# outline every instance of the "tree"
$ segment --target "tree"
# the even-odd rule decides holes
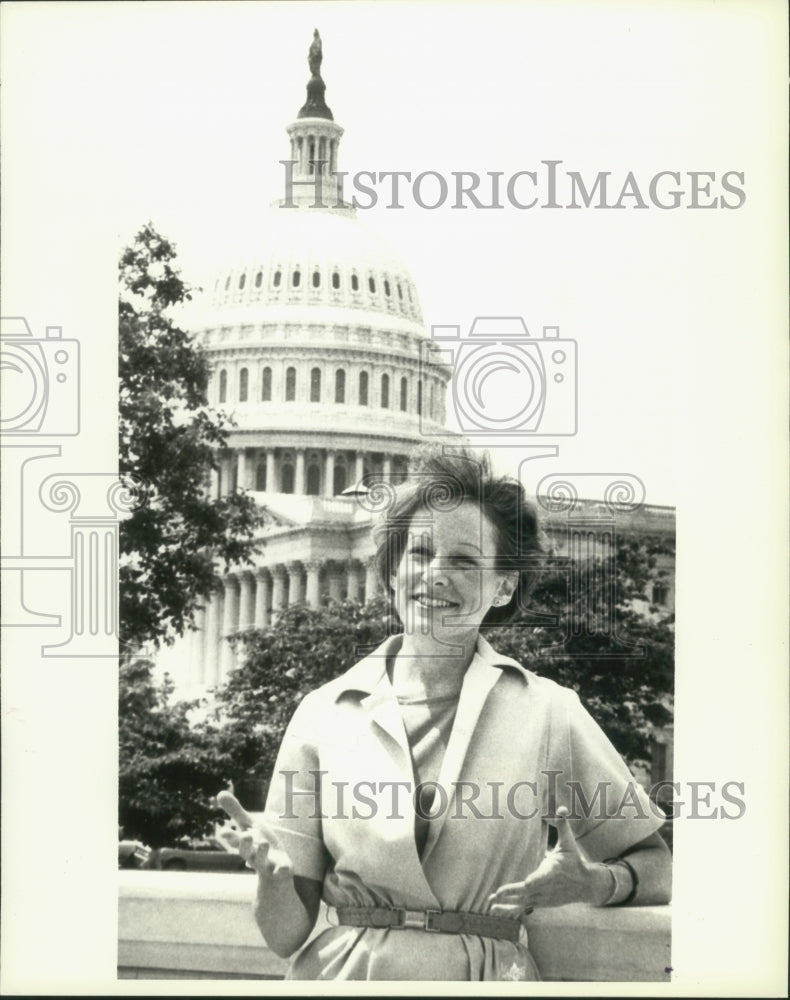
[[[210,595],[217,578],[215,566],[248,563],[256,550],[255,535],[262,521],[253,497],[240,491],[221,498],[209,498],[206,488],[210,470],[217,468],[216,451],[225,444],[231,424],[225,416],[207,406],[209,363],[187,333],[175,325],[168,314],[192,298],[175,264],[176,250],[150,223],[143,227],[120,258],[119,347],[119,469],[121,477],[145,491],[146,502],[120,525],[120,634],[122,650],[130,654],[145,644],[170,644],[191,626],[197,606]]]
[[[190,725],[189,714],[197,702],[172,703],[172,684],[167,680],[158,685],[153,681],[151,661],[129,657],[121,665],[119,711],[119,821],[126,837],[141,840],[154,847],[171,844],[183,836],[199,836],[207,832],[219,815],[212,797],[228,784],[236,765],[227,751],[212,720]]]

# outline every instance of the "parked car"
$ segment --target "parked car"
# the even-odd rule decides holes
[[[155,850],[152,857],[150,867],[157,869],[172,871],[204,871],[251,872],[241,857],[236,853],[234,845],[218,837],[208,837],[201,840],[189,840],[182,846],[170,848],[166,847]]]
[[[150,867],[152,852],[151,848],[138,841],[126,840],[120,840],[118,847],[118,869],[144,869]]]

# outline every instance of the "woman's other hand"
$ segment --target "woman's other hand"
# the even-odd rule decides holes
[[[568,810],[561,806],[557,811],[558,840],[554,849],[548,851],[540,865],[522,882],[503,885],[488,897],[488,912],[492,915],[516,918],[536,907],[554,907],[576,902],[586,902],[596,906],[603,905],[612,894],[613,880],[605,864],[589,862],[580,851],[568,821]]]
[[[293,865],[290,858],[281,845],[271,827],[262,823],[256,823],[231,793],[224,791],[218,794],[217,803],[237,825],[241,832],[237,850],[248,866],[262,876],[277,881],[293,878]]]

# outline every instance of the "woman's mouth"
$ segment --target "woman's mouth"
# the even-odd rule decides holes
[[[442,599],[419,594],[414,596],[414,601],[423,607],[431,609],[447,609],[457,607],[457,603]]]

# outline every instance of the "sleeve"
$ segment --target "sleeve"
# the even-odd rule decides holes
[[[324,844],[322,827],[320,755],[317,737],[321,729],[316,713],[314,693],[310,693],[300,702],[285,732],[279,751],[270,783],[263,820],[273,828],[283,847],[293,862],[295,874],[322,882],[331,858]]]
[[[561,709],[552,728],[555,753],[549,775],[549,809],[552,816],[561,805],[567,806],[576,840],[591,860],[602,861],[620,855],[659,829],[665,820],[663,812],[651,802],[605,734],[582,705],[576,692],[561,688],[563,696]]]

